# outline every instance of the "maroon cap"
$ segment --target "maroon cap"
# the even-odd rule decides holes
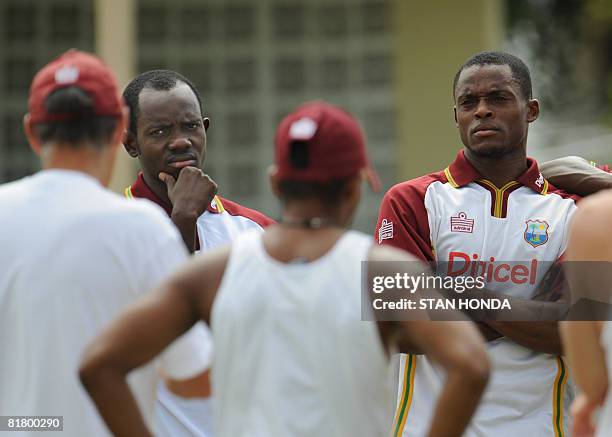
[[[283,119],[277,129],[275,140],[275,160],[279,177],[284,180],[290,180],[316,182],[328,182],[332,180],[346,178],[361,173],[365,175],[373,190],[378,191],[380,187],[380,181],[369,160],[366,149],[364,135],[356,119],[350,114],[336,106],[320,101],[304,103]]]
[[[56,113],[49,114],[45,107],[46,100],[51,93],[58,89],[71,86],[77,87],[88,93],[94,101],[94,114],[101,116],[110,116],[121,117],[123,104],[114,74],[101,60],[92,54],[72,49],[62,55],[48,64],[36,74],[31,84],[28,105],[28,109],[32,122],[36,123],[67,120],[79,114],[65,113],[60,114]]]

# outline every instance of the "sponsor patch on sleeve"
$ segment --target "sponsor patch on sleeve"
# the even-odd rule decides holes
[[[383,219],[381,223],[381,225],[378,232],[378,239],[379,245],[384,240],[393,238],[393,222],[386,220],[388,219]]]

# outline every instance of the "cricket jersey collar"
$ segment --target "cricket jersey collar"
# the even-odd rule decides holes
[[[444,171],[448,181],[455,188],[461,187],[473,182],[479,181],[484,179],[480,173],[475,169],[465,156],[465,152],[462,148],[458,153],[455,159]],[[530,188],[536,192],[545,195],[548,191],[549,184],[545,179],[539,169],[537,163],[533,158],[527,157],[527,169],[516,181],[522,185]]]

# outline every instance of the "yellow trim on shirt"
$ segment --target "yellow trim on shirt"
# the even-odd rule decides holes
[[[544,184],[543,188],[541,192],[542,195],[546,195],[548,191],[549,185],[548,181],[546,180],[544,180]]]
[[[225,212],[225,210],[220,199],[216,194],[213,199],[215,203],[218,214],[219,213]]]
[[[493,183],[485,179],[481,179],[480,182],[481,182],[489,187],[494,190],[495,194],[494,217],[502,218],[503,208],[503,198],[504,192],[510,188],[520,184],[516,181],[511,181],[504,185],[503,187],[498,189]]]
[[[561,357],[557,357],[557,374],[554,382],[552,399],[553,425],[554,432],[555,437],[564,437],[563,420],[563,402],[565,385],[567,381],[567,369]]]
[[[132,199],[133,197],[131,190],[131,186],[129,186],[125,188],[124,193],[125,197],[129,199]]]
[[[456,182],[452,176],[449,166],[444,169],[444,173],[448,181],[452,187],[456,188],[460,187],[459,186]]]
[[[404,371],[402,395],[396,411],[393,428],[393,437],[401,437],[405,426],[407,416],[410,408],[414,390],[414,382],[417,356],[412,354],[407,355],[404,367]]]
[[[399,417],[404,399],[406,395],[406,390],[407,386],[406,382],[408,378],[409,369],[408,366],[408,357],[407,355],[406,360],[404,367],[404,374],[402,378],[402,394],[399,402],[397,406],[395,417],[393,423],[393,429],[395,430],[397,426],[398,417]],[[395,431],[393,435],[396,435]]]

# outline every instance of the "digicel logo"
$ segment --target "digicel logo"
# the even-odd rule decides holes
[[[467,273],[473,277],[483,276],[487,282],[501,282],[499,283],[511,282],[515,284],[524,284],[528,283],[532,285],[536,284],[537,272],[537,260],[533,258],[529,264],[514,263],[511,265],[507,263],[496,263],[494,257],[490,257],[489,261],[485,261],[479,260],[478,254],[472,254],[471,258],[467,253],[461,252],[450,252],[449,256],[447,276],[458,276]]]

